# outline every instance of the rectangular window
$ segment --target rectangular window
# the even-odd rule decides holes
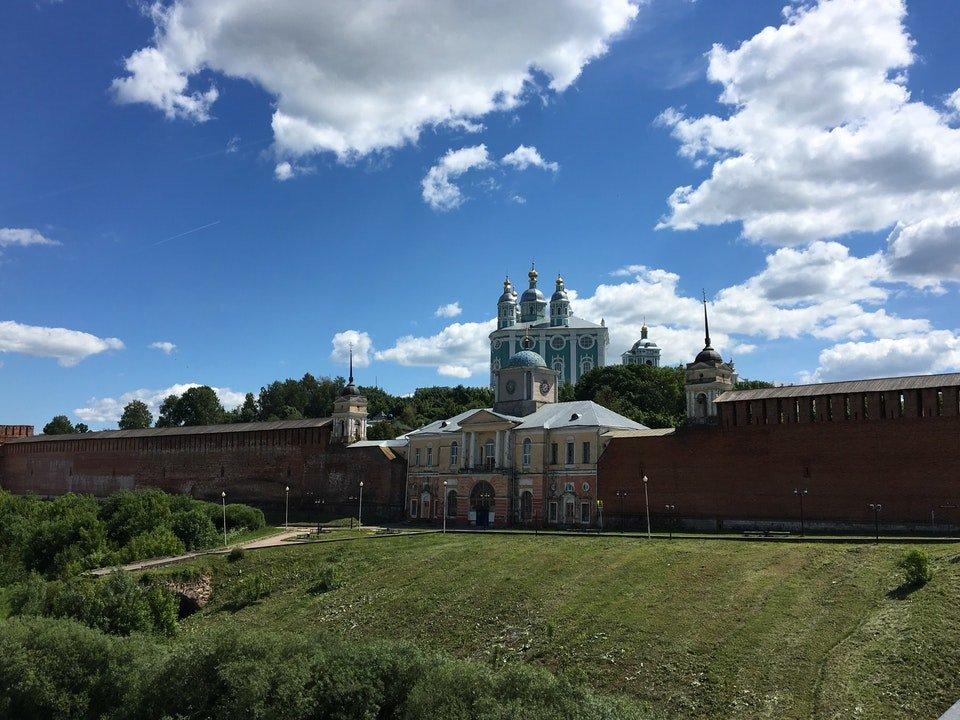
[[[591,453],[590,449],[591,447],[590,442],[583,442],[582,447],[582,460],[583,464],[589,464],[591,461]]]
[[[421,462],[421,453],[420,448],[416,448],[415,451],[415,466],[420,466]]]
[[[751,400],[745,403],[746,415],[746,422],[748,425],[753,423],[753,409]]]
[[[879,405],[879,412],[880,418],[885,419],[886,417],[886,394],[882,392],[879,395],[878,403]]]
[[[455,467],[458,463],[459,447],[455,442],[450,449],[450,463],[451,467]]]
[[[922,390],[916,390],[916,407],[917,417],[924,417],[923,398]]]
[[[810,411],[809,418],[811,422],[812,422],[817,420],[817,402],[815,398],[810,398]]]
[[[870,418],[869,399],[867,394],[863,394],[861,397],[861,415],[863,420],[869,420]]]
[[[568,442],[566,445],[566,464],[570,465],[574,464],[575,460],[575,446],[573,442]]]
[[[777,420],[778,424],[784,424],[785,420],[783,406],[783,399],[777,399]]]
[[[417,518],[419,513],[419,500],[414,498],[410,502],[410,518]]]
[[[581,505],[580,522],[584,524],[589,524],[590,520],[590,504],[586,502],[582,502]]]
[[[550,522],[555,523],[557,520],[557,511],[558,507],[557,502],[553,501],[549,503],[549,513],[548,517]]]
[[[427,463],[426,461],[427,466],[432,466],[433,462],[433,452],[432,447],[428,447],[426,457]]]
[[[843,395],[843,405],[844,419],[848,420],[852,419],[852,411],[850,399],[849,395]]]
[[[826,400],[827,420],[831,422],[834,420],[833,400],[833,396],[827,396]]]
[[[798,399],[794,401],[794,422],[800,423],[800,404]]]
[[[944,406],[944,395],[942,390],[937,390],[936,395],[936,416],[943,416]]]
[[[559,461],[558,448],[558,443],[552,443],[551,448],[551,464],[557,465]]]
[[[904,394],[902,392],[898,394],[898,417],[904,417],[905,399]]]

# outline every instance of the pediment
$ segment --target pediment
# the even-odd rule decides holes
[[[464,429],[475,429],[512,427],[516,422],[509,420],[486,409],[478,409],[475,413],[460,421],[460,427]]]

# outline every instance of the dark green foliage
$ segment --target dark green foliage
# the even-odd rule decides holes
[[[681,425],[685,418],[684,371],[679,367],[655,367],[643,365],[617,365],[594,369],[582,376],[576,385],[575,394],[577,400],[593,400],[599,404],[649,427],[671,427]]]
[[[312,418],[329,417],[333,410],[333,404],[344,384],[343,378],[316,378],[307,372],[300,380],[290,379],[276,381],[261,389],[257,403],[259,420],[293,419],[290,414],[303,418]]]
[[[127,683],[131,678],[131,667],[138,646],[67,620],[55,620],[35,618],[13,618],[0,624],[0,717],[12,720],[89,720],[106,717],[120,707]]]
[[[242,577],[231,586],[225,607],[232,611],[236,611],[253,604],[270,595],[272,590],[268,581],[261,574],[249,574]]]
[[[898,566],[903,573],[904,581],[904,585],[909,588],[919,588],[926,584],[932,577],[932,573],[929,556],[917,547],[908,551],[899,562]]]
[[[157,427],[168,427],[191,426],[221,424],[227,422],[227,415],[214,390],[208,386],[199,386],[187,389],[181,396],[172,395],[167,397],[161,405],[160,412],[157,422]]]
[[[225,508],[227,529],[228,531],[237,529],[256,530],[263,528],[266,524],[264,513],[260,510],[244,504],[227,504]]]
[[[37,520],[22,549],[22,558],[25,568],[49,575],[59,575],[70,574],[98,566],[108,551],[105,528],[98,515],[99,507],[92,497],[68,494],[44,504],[43,520]]]
[[[367,436],[367,440],[384,440],[393,439],[402,435],[410,429],[395,420],[385,420],[368,427]]]
[[[186,550],[185,545],[170,527],[163,526],[138,535],[131,539],[124,547],[121,555],[123,562],[131,562],[144,559],[182,555]]]
[[[137,491],[123,490],[112,495],[104,502],[101,512],[101,516],[106,525],[108,538],[119,545],[123,545],[131,541],[136,536],[153,531],[161,527],[170,527],[170,496],[159,490],[141,490]]]
[[[146,404],[139,400],[133,400],[125,406],[121,417],[118,423],[119,428],[125,430],[149,428],[153,422],[153,417]]]
[[[82,434],[90,432],[90,427],[86,424],[81,422],[74,425],[74,432],[77,433]]]
[[[282,720],[442,720],[458,718],[576,718],[580,720],[639,718],[625,703],[600,697],[586,689],[527,666],[517,665],[496,672],[474,663],[424,655],[415,648],[391,643],[356,644],[330,638],[250,630],[226,630],[188,635],[161,647],[144,638],[117,638],[64,619],[17,618],[0,625],[0,718],[66,720],[95,719],[163,720],[168,718]]]
[[[128,573],[116,572],[104,579],[80,578],[44,583],[39,578],[33,577],[17,586],[11,598],[11,614],[15,616],[42,616],[56,618],[68,618],[113,635],[128,635],[135,632],[173,634],[176,630],[178,603],[172,593],[157,585],[138,585]]]
[[[735,385],[735,390],[760,389],[771,388],[776,386],[772,383],[767,381],[743,379],[738,381]]]
[[[242,548],[234,548],[230,550],[227,556],[227,560],[232,563],[240,561],[244,558],[244,552]]]
[[[259,410],[255,396],[251,393],[246,393],[244,403],[236,408],[227,412],[227,421],[233,423],[247,423],[259,420]]]
[[[66,415],[59,415],[54,417],[51,421],[44,426],[43,431],[43,435],[55,435],[72,434],[75,432],[75,428]]]
[[[204,508],[195,506],[179,512],[173,512],[170,521],[172,531],[183,544],[188,551],[211,547],[219,542],[219,535],[213,521],[211,519],[211,513]],[[191,501],[196,505],[201,505],[196,501]]]
[[[329,565],[321,568],[316,580],[309,589],[310,594],[320,594],[341,588],[343,584],[336,567]]]

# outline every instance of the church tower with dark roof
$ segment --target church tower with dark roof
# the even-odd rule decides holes
[[[737,379],[732,362],[724,362],[720,354],[712,346],[709,329],[706,297],[704,292],[703,302],[705,335],[705,344],[692,363],[687,364],[685,386],[687,422],[691,424],[709,424],[717,422],[717,413],[716,398],[724,392],[734,389]]]
[[[345,444],[366,440],[367,434],[367,399],[361,395],[353,376],[352,346],[350,352],[349,377],[348,382],[341,391],[340,396],[335,400],[332,422],[331,442]]]

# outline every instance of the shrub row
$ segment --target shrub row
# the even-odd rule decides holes
[[[524,664],[495,671],[480,664],[424,655],[414,648],[393,644],[348,645],[342,641],[255,631],[220,631],[183,637],[168,644],[151,643],[145,637],[116,638],[65,620],[13,619],[0,626],[0,718],[68,720],[78,719],[157,720],[163,718],[313,720],[389,720],[502,719],[522,717],[532,720],[562,718],[615,720],[641,717],[626,701],[599,696],[581,686]]]

